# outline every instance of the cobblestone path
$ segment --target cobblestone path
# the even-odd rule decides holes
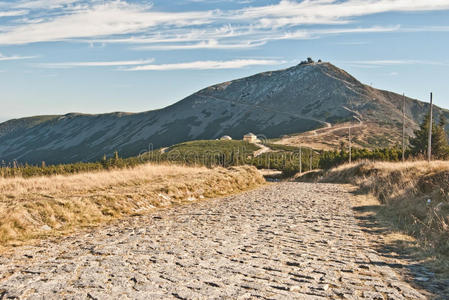
[[[343,186],[328,184],[280,183],[242,194],[163,210],[150,215],[130,218],[114,225],[100,228],[54,241],[44,241],[38,246],[19,248],[13,256],[0,258],[0,299],[19,298],[42,299],[171,299],[327,299],[427,299],[424,295],[404,281],[399,274],[372,249],[368,237],[359,226],[351,208],[351,195]]]

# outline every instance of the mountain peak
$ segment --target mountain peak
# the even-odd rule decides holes
[[[374,124],[396,128],[402,119],[401,109],[403,97],[394,93],[378,90],[364,85],[348,73],[328,62],[307,62],[285,69],[261,73],[207,87],[171,106],[158,110],[141,113],[112,113],[100,115],[69,114],[62,118],[57,117],[22,119],[0,124],[0,160],[10,161],[15,159],[22,162],[37,163],[44,161],[52,163],[98,160],[105,154],[111,154],[117,150],[123,157],[135,155],[148,150],[150,146],[155,148],[168,146],[184,141],[200,139],[214,139],[227,134],[235,139],[241,139],[245,133],[251,132],[271,138],[278,137],[287,134],[295,134],[352,120],[355,115],[366,124]],[[411,134],[421,120],[425,112],[423,103],[407,98],[407,117],[409,122],[407,127]],[[443,113],[449,118],[449,112],[436,108],[435,115]]]

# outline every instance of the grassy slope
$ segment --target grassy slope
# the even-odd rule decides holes
[[[137,157],[133,157],[122,159],[109,158],[103,161],[84,163],[38,166],[21,166],[18,168],[0,168],[0,177],[29,177],[74,174],[132,167],[150,162],[174,162],[188,165],[199,166],[227,166],[247,164],[248,165],[253,165],[260,169],[276,169],[284,172],[284,176],[289,176],[299,171],[299,148],[290,146],[271,144],[265,145],[273,151],[263,153],[256,157],[254,155],[256,151],[261,149],[258,145],[238,140],[225,141],[217,140],[197,140],[174,145],[168,148],[158,149],[145,153]],[[302,160],[303,170],[309,170],[309,164],[310,150],[302,147]],[[313,159],[313,166],[318,166],[319,153],[314,152]]]
[[[335,124],[332,128],[326,128],[310,131],[295,135],[285,136],[273,142],[280,145],[286,145],[298,147],[300,145],[304,147],[309,147],[321,150],[336,150],[341,148],[341,141],[347,146],[348,142],[348,131],[349,123],[343,123],[339,124]],[[389,147],[400,143],[402,130],[401,128],[385,124],[381,125],[373,123],[364,123],[362,124],[354,123],[351,125],[352,145],[354,147],[371,149]]]
[[[221,168],[208,169],[203,167],[192,167],[164,164],[146,164],[134,168],[109,171],[92,172],[66,176],[61,175],[48,177],[17,178],[0,178],[0,247],[5,245],[16,244],[39,236],[67,232],[82,226],[93,225],[130,215],[145,213],[154,209],[194,201],[198,199],[227,195],[249,189],[264,183],[262,176],[252,167],[235,167],[227,169]]]
[[[0,136],[1,136],[13,133],[16,131],[18,131],[30,128],[36,126],[45,122],[53,120],[59,117],[61,117],[57,115],[48,115],[44,116],[39,116],[17,119],[15,119],[0,123]]]
[[[259,149],[259,147],[253,144],[247,142],[235,140],[224,141],[220,140],[199,140],[197,141],[193,141],[177,144],[168,148],[167,153],[173,152],[177,151],[183,154],[189,154],[194,153],[198,154],[211,153],[222,153],[234,151],[238,150],[244,153],[251,154],[255,151]]]
[[[378,162],[374,163],[370,162],[343,165],[331,170],[324,176],[323,181],[352,183],[360,187],[360,191],[372,194],[377,197],[386,209],[382,212],[395,224],[393,225],[399,229],[415,237],[428,249],[447,255],[449,251],[449,162],[436,161],[431,163],[421,162],[391,163]]]

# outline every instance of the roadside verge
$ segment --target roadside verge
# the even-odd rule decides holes
[[[63,234],[73,231],[81,227],[97,225],[123,217],[148,213],[155,209],[197,201],[204,199],[228,195],[251,189],[265,183],[261,174],[253,167],[246,166],[226,168],[187,167],[179,165],[163,164],[147,164],[133,168],[117,170],[83,173],[65,176],[61,175],[43,177],[21,178],[0,178],[0,247],[20,245],[34,239]]]

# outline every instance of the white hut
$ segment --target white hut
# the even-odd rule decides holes
[[[223,136],[219,139],[222,140],[232,140],[232,138],[230,136],[226,135]]]
[[[243,141],[249,142],[250,143],[254,143],[258,142],[258,140],[256,135],[252,133],[248,133],[243,136]]]

